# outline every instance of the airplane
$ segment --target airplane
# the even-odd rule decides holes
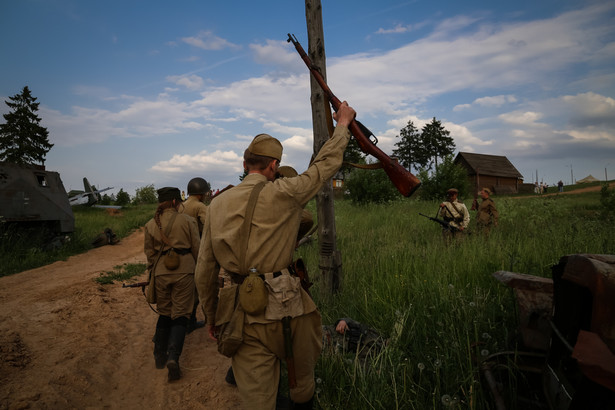
[[[69,202],[71,206],[80,205],[85,205],[98,208],[105,208],[120,209],[122,206],[104,205],[98,205],[96,204],[102,200],[100,193],[114,188],[112,187],[108,187],[103,189],[97,190],[95,186],[91,185],[90,184],[86,177],[83,178],[84,187],[85,191],[72,190],[68,193],[69,197]],[[83,199],[87,197],[87,202]]]

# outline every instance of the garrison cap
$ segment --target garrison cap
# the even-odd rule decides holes
[[[485,187],[486,188],[482,188],[482,190],[486,192],[487,194],[491,195],[492,193],[490,189]]]
[[[158,202],[160,203],[168,201],[175,199],[176,200],[181,201],[181,194],[179,189],[178,188],[170,187],[165,187],[157,190],[158,196]]]
[[[280,142],[275,138],[267,134],[258,134],[253,140],[249,146],[248,151],[256,155],[264,156],[274,158],[281,162],[283,148]]]
[[[298,176],[298,174],[296,170],[292,167],[288,166],[280,166],[277,171],[280,177],[289,178]]]
[[[452,189],[447,190],[447,194],[458,194],[458,190],[454,188],[450,188]]]

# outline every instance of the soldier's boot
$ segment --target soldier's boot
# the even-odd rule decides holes
[[[154,353],[156,368],[159,369],[164,369],[168,358],[168,354],[167,350],[172,321],[170,317],[161,315],[158,319],[155,334],[153,338],[154,346]]]
[[[181,373],[179,364],[179,360],[183,347],[189,318],[183,317],[173,320],[173,325],[171,328],[168,345],[168,359],[166,363],[166,366],[168,370],[168,380],[171,381],[177,380],[181,377]]]
[[[308,402],[302,403],[292,403],[294,404],[293,409],[296,410],[312,410],[313,406],[313,396]]]
[[[196,313],[198,304],[195,304],[194,308],[191,315],[187,329],[188,334],[197,329],[205,326],[205,322],[203,321],[197,321]]]
[[[226,383],[236,386],[237,385],[236,382],[232,366],[231,365],[227,371],[225,378]]]

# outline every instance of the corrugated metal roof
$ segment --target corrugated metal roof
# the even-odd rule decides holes
[[[463,152],[459,152],[454,161],[456,163],[460,163],[469,167],[472,175],[477,173],[477,169],[479,175],[485,175],[505,177],[523,178],[522,174],[519,172],[505,156],[501,156]]]

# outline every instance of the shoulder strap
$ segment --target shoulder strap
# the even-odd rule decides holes
[[[260,182],[254,186],[250,195],[246,208],[244,220],[240,230],[241,244],[239,262],[240,271],[238,273],[242,275],[247,275],[248,271],[248,267],[246,265],[246,256],[249,237],[251,229],[251,223],[257,199],[261,191],[265,185],[265,182]]]
[[[171,219],[168,226],[167,227],[163,233],[163,231],[161,227],[160,228],[160,233],[163,241],[165,245],[171,248],[170,242],[168,236],[176,218],[178,213],[176,211],[171,217]]]

